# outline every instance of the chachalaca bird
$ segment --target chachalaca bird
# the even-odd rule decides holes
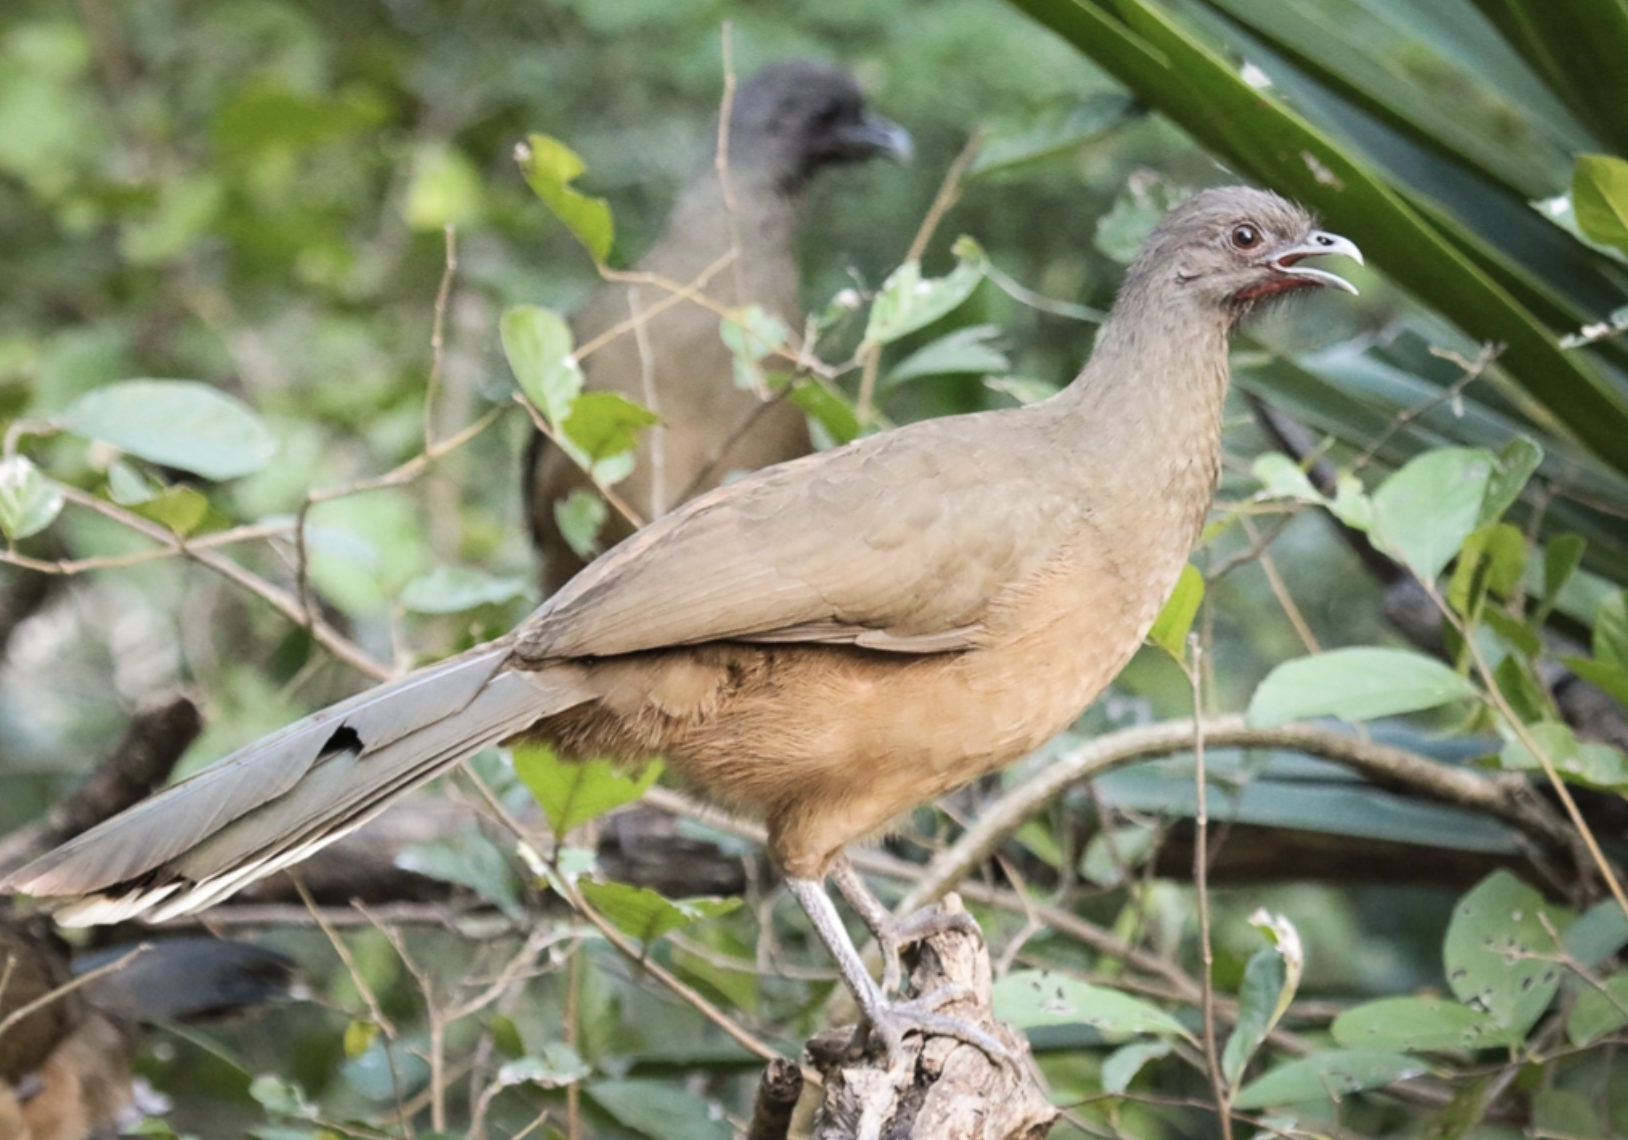
[[[789,60],[762,69],[740,85],[727,114],[727,195],[712,150],[682,194],[662,236],[633,269],[685,287],[715,269],[700,291],[715,304],[733,308],[750,303],[781,319],[796,336],[802,327],[795,242],[802,191],[820,169],[886,155],[908,158],[912,141],[901,127],[869,111],[854,78],[833,66]],[[734,382],[731,352],[720,336],[717,311],[687,299],[647,319],[639,336],[625,331],[582,360],[585,391],[614,391],[657,412],[662,421],[646,432],[635,453],[635,469],[615,490],[645,521],[718,484],[732,471],[752,470],[806,454],[812,447],[804,414],[784,399],[772,399]],[[561,534],[554,508],[574,490],[590,486],[577,464],[538,433],[532,440],[521,474],[531,532],[542,560],[541,579],[546,594],[555,592],[586,565]],[[616,282],[599,290],[571,321],[576,344],[585,344],[668,298],[659,286]],[[633,527],[613,511],[598,533],[603,548],[627,537]],[[732,249],[736,257],[718,267]]]
[[[345,701],[252,745],[51,852],[8,879],[9,889],[74,900],[59,917],[80,923],[191,912],[299,859],[480,747],[519,736],[551,741],[568,755],[665,756],[672,771],[713,800],[766,820],[770,849],[884,1046],[915,1025],[998,1049],[982,1033],[934,1014],[933,996],[890,1002],[899,944],[929,932],[931,923],[893,919],[867,891],[843,855],[844,844],[877,832],[910,808],[1011,762],[1069,725],[1136,651],[1180,573],[1204,521],[1218,477],[1229,333],[1242,316],[1283,295],[1326,285],[1355,290],[1307,258],[1360,252],[1287,201],[1251,188],[1200,192],[1156,227],[1129,272],[1088,364],[1068,388],[1042,404],[918,422],[751,474],[677,508],[603,555],[505,637]],[[821,884],[829,874],[884,947],[884,986],[871,979]]]
[[[140,1041],[140,1024],[192,1020],[229,1013],[289,997],[294,965],[284,956],[250,944],[195,937],[157,941],[140,950],[130,945],[73,957],[44,915],[23,916],[0,914],[0,1023],[41,999],[51,998],[0,1030],[0,1136],[8,1140],[77,1140],[116,1133],[133,1106],[133,1064]],[[105,966],[109,969],[71,989],[62,987]]]

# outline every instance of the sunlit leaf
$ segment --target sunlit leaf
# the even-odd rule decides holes
[[[1186,659],[1186,639],[1204,597],[1204,581],[1202,575],[1191,563],[1183,566],[1176,586],[1157,617],[1148,637],[1179,662]]]
[[[579,157],[560,141],[548,136],[534,133],[515,147],[515,158],[529,186],[588,251],[596,262],[603,263],[609,254],[614,238],[614,228],[610,208],[603,199],[588,197],[573,189],[570,184],[585,171],[586,167]]]
[[[880,345],[888,344],[946,315],[966,300],[983,278],[985,257],[982,250],[970,238],[962,237],[952,249],[959,261],[953,271],[941,278],[922,278],[919,262],[908,261],[898,267],[886,280],[873,303],[864,338],[869,343]]]
[[[550,424],[557,426],[567,418],[584,385],[581,370],[575,357],[572,335],[564,319],[552,310],[533,305],[515,305],[504,311],[499,324],[501,340],[511,369],[522,391]]]
[[[614,392],[588,392],[577,397],[561,427],[564,437],[577,446],[592,464],[597,464],[633,449],[642,430],[659,422],[659,417],[647,408]]]
[[[1410,650],[1373,647],[1352,647],[1284,662],[1275,667],[1256,689],[1247,712],[1249,723],[1261,728],[1304,717],[1333,716],[1356,721],[1428,709],[1478,695],[1475,686],[1438,660]]]
[[[0,461],[0,530],[10,540],[21,539],[42,531],[58,516],[64,504],[64,497],[60,488],[42,475],[29,459],[21,455],[12,455]]]
[[[527,1084],[547,1088],[558,1088],[584,1079],[592,1074],[592,1069],[577,1052],[562,1042],[550,1041],[544,1044],[540,1055],[527,1055],[516,1058],[500,1066],[497,1075],[497,1083],[504,1087]]]
[[[650,762],[635,777],[624,774],[624,765],[601,759],[579,762],[562,761],[550,747],[538,744],[524,743],[514,746],[513,753],[515,769],[543,810],[556,836],[562,837],[578,826],[614,808],[638,799],[656,781],[662,766],[659,761]]]
[[[1390,477],[1373,493],[1374,517],[1370,533],[1376,544],[1405,564],[1423,581],[1434,581],[1481,520],[1481,510],[1495,461],[1491,453],[1479,449],[1443,448],[1418,455]]]
[[[1606,744],[1579,741],[1569,725],[1551,721],[1527,724],[1526,731],[1562,776],[1566,780],[1600,788],[1628,790],[1628,758],[1621,750]],[[1500,765],[1509,770],[1537,770],[1540,766],[1537,759],[1521,739],[1515,737],[1506,744],[1500,755]]]
[[[259,470],[276,454],[277,442],[258,417],[245,403],[208,385],[194,381],[140,379],[108,384],[84,395],[57,417],[65,431],[100,441],[154,463],[186,470],[213,479],[230,479]]]
[[[1591,240],[1616,247],[1628,254],[1628,161],[1609,155],[1590,154],[1579,156],[1575,164],[1572,188],[1572,200],[1579,228]]]
[[[590,560],[601,552],[599,534],[609,515],[608,505],[596,491],[587,487],[575,487],[564,499],[555,501],[553,508],[556,525],[568,545],[579,558]]]
[[[975,325],[956,330],[922,347],[890,370],[879,386],[879,390],[885,391],[904,381],[925,376],[959,374],[993,374],[1005,372],[1010,366],[1007,355],[991,343],[1002,333],[995,325]]]
[[[671,900],[652,890],[619,882],[600,882],[584,879],[578,883],[578,888],[591,906],[631,937],[648,944],[668,933],[692,924],[733,911],[743,903],[739,898],[698,898]]]

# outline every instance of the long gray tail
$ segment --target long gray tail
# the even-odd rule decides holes
[[[147,914],[156,921],[201,909],[252,882],[295,863],[365,823],[399,797],[464,758],[586,698],[570,665],[533,672],[503,668],[511,649],[502,645],[478,648],[353,697],[249,745],[46,854],[11,876],[2,887],[36,896],[74,899],[55,916],[63,925],[95,925]]]

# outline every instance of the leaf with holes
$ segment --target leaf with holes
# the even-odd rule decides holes
[[[1331,1028],[1334,1039],[1345,1048],[1425,1052],[1474,1050],[1505,1042],[1508,1038],[1504,1027],[1491,1017],[1451,999],[1407,996],[1383,999],[1354,1006],[1337,1016]]]
[[[1192,1039],[1184,1027],[1167,1013],[1148,1002],[1109,988],[1042,971],[1020,971],[1009,974],[994,985],[995,1016],[1020,1028],[1056,1025],[1087,1025],[1112,1040],[1139,1035],[1174,1035]]]
[[[1337,1103],[1350,1093],[1383,1086],[1422,1075],[1429,1067],[1419,1058],[1387,1050],[1349,1049],[1320,1052],[1278,1067],[1242,1088],[1233,1102],[1234,1108],[1249,1109],[1322,1101]]]
[[[1557,990],[1564,970],[1556,959],[1561,950],[1555,939],[1566,930],[1574,917],[1568,909],[1546,904],[1540,894],[1502,869],[1487,877],[1456,904],[1442,950],[1448,983],[1462,1003],[1484,1013],[1504,1030],[1504,1039],[1518,1042],[1546,1009]]]

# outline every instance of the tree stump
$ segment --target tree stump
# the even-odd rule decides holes
[[[808,1060],[824,1076],[824,1098],[809,1131],[810,1140],[1043,1140],[1057,1115],[1037,1080],[1026,1038],[994,1019],[991,1002],[991,965],[981,937],[954,931],[933,936],[916,947],[907,962],[912,992],[924,995],[951,984],[968,989],[969,997],[945,1006],[941,1012],[972,1022],[1006,1046],[1018,1062],[1015,1069],[991,1060],[977,1048],[950,1037],[907,1035],[899,1062],[890,1070],[882,1057],[851,1058],[852,1027],[822,1033],[808,1043]],[[942,905],[948,910],[963,910],[959,898],[949,894]]]

